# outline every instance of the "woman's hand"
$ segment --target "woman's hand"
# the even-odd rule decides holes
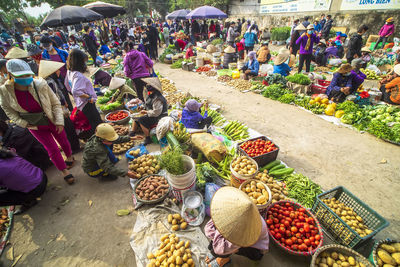
[[[245,74],[250,74],[251,72],[251,70],[247,70],[246,69]]]
[[[56,125],[56,132],[59,134],[63,131],[64,127],[65,126],[60,125]]]
[[[140,110],[140,114],[146,115],[147,113],[147,111],[146,110],[142,110],[141,112]]]

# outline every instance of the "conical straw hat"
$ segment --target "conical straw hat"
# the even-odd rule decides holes
[[[224,52],[227,53],[234,53],[237,51],[231,46],[227,46],[229,47],[225,48]]]
[[[113,77],[110,82],[109,87],[110,90],[116,89],[120,87],[125,84],[126,80],[122,78],[114,77]]]
[[[302,23],[301,23],[294,29],[297,31],[305,31],[306,29]]]
[[[256,243],[260,236],[262,228],[261,216],[256,206],[246,194],[238,189],[230,186],[226,186],[219,189],[214,195],[211,202],[211,217],[215,226],[221,235],[230,242],[241,247],[248,247]]]
[[[45,60],[41,60],[39,66],[38,76],[43,78],[44,79],[45,79],[52,74],[61,68],[66,64],[64,63],[53,61]]]
[[[100,68],[96,67],[87,67],[87,69],[85,73],[84,74],[87,78],[91,78]]]
[[[29,57],[28,52],[22,49],[17,47],[12,47],[8,52],[5,57],[7,59],[20,59]]]
[[[274,59],[273,63],[274,61],[274,65],[279,65],[285,62],[286,62],[290,55],[285,53],[280,53],[282,54],[278,54],[278,56]]]
[[[149,78],[142,78],[142,81],[146,83],[146,84],[151,86],[155,89],[162,93],[162,86],[158,78],[156,77],[151,77]]]

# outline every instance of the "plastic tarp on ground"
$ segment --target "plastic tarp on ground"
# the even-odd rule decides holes
[[[180,213],[179,209],[168,197],[161,205],[144,207],[137,212],[137,218],[131,235],[130,244],[135,254],[136,262],[136,266],[141,267],[145,267],[149,261],[147,258],[147,253],[156,251],[160,244],[160,238],[165,234],[170,234],[174,233],[178,236],[180,240],[190,241],[191,245],[192,257],[196,266],[206,267],[205,258],[208,252],[208,240],[199,227],[193,227],[189,225],[186,230],[174,231],[171,230],[171,226],[166,219],[169,213]]]

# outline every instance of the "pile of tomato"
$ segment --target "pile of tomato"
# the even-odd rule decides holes
[[[128,113],[121,110],[121,111],[116,112],[109,115],[108,115],[107,119],[110,121],[118,121],[124,119],[130,115]]]
[[[274,151],[278,149],[275,145],[275,144],[270,141],[267,141],[260,138],[260,139],[253,140],[247,141],[240,145],[241,149],[242,149],[251,157],[256,157]]]
[[[268,210],[266,222],[268,226],[271,235],[283,246],[290,250],[297,252],[310,252],[315,250],[319,245],[321,241],[321,234],[318,229],[314,218],[308,216],[304,208],[295,209],[292,203],[287,202],[282,204],[275,204]]]

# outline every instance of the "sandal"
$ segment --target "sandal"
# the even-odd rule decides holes
[[[73,161],[65,161],[65,162],[67,166],[67,168],[68,170],[72,168],[75,163],[75,159],[71,160]]]
[[[211,253],[207,253],[207,255],[205,259],[206,264],[208,264],[215,260],[215,258]]]
[[[71,174],[69,174],[65,176],[64,179],[69,185],[70,185],[74,184],[75,180],[74,176]]]

